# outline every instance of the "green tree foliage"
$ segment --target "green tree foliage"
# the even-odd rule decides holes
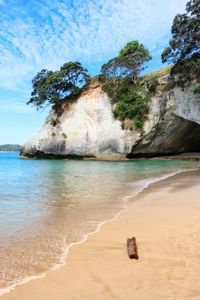
[[[121,61],[117,57],[110,60],[105,64],[102,66],[101,71],[100,80],[103,84],[104,88],[109,96],[114,100],[118,99],[117,98],[119,88],[123,82],[123,80],[126,75],[126,68],[124,68]]]
[[[145,85],[144,85],[137,83],[137,85],[133,84],[129,85],[130,86],[125,85],[121,90],[120,95],[120,99],[116,104],[113,112],[115,117],[120,119],[123,123],[122,124],[122,128],[127,129],[132,129],[133,127],[131,122],[128,122],[128,126],[124,125],[126,120],[132,121],[136,128],[142,128],[147,114],[148,112],[148,104],[150,97],[154,94],[148,90],[147,87],[146,82]]]
[[[141,44],[137,41],[131,41],[126,44],[120,51],[117,57],[114,58],[110,60],[105,64],[102,66],[101,71],[102,78],[111,78],[114,82],[118,80],[116,79],[128,78],[132,79],[136,79],[142,70],[144,70],[143,64],[151,59],[148,49],[145,48],[143,44]]]
[[[174,66],[173,71],[179,72],[183,72],[187,73],[189,71],[200,73],[200,11],[200,0],[190,0],[186,5],[186,13],[176,15],[173,21],[172,30],[171,28],[172,37],[169,42],[169,46],[163,51],[162,56],[162,63],[166,62],[175,63],[175,68]]]
[[[115,102],[119,100],[120,92],[121,88],[124,84],[125,81],[134,83],[142,70],[144,70],[143,64],[151,59],[148,49],[145,48],[143,44],[141,44],[137,41],[131,41],[126,44],[123,49],[121,49],[117,57],[110,60],[102,66],[101,71],[100,80],[102,83],[104,89],[112,99]]]
[[[155,92],[156,86],[156,81],[147,85],[143,86],[137,81],[137,77],[144,68],[144,63],[150,60],[151,58],[149,51],[144,46],[137,41],[130,41],[120,51],[117,57],[110,60],[101,67],[101,74],[99,78],[103,88],[115,104],[115,107],[113,112],[115,117],[120,119],[122,122],[122,128],[132,129],[134,125],[139,128],[142,128],[148,109],[148,101],[152,93]],[[126,121],[128,121],[128,127],[125,125]]]
[[[144,71],[144,63],[148,61],[152,58],[150,55],[149,51],[144,46],[144,45],[139,43],[139,42],[135,40],[129,42],[120,50],[118,58],[122,63],[124,69],[125,67],[126,71],[125,77],[128,77],[132,79],[136,79],[139,74],[140,74],[143,69]]]
[[[144,68],[143,64],[151,59],[148,49],[145,48],[143,44],[141,44],[137,41],[131,41],[126,44],[120,51],[117,57],[110,60],[102,66],[100,80],[104,85],[105,90],[114,101],[117,101],[119,90],[125,79],[135,81],[137,77]]]
[[[82,66],[79,62],[68,62],[63,65],[60,70],[55,72],[46,70],[42,70],[42,71],[38,73],[32,81],[33,90],[31,94],[31,99],[26,103],[36,105],[37,109],[42,108],[46,105],[49,104],[56,108],[60,106],[62,102],[69,97],[72,97],[79,93],[82,87],[88,82],[89,78],[88,71],[84,68]]]

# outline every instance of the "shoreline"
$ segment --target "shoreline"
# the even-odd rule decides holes
[[[147,194],[153,190],[155,193],[158,192],[162,185],[164,185],[169,182],[172,183],[174,176],[177,180],[177,177],[190,177],[190,174],[198,174],[200,177],[200,170],[199,169],[195,170],[189,170],[174,172],[176,173],[166,175],[162,177],[148,179],[151,181],[139,191],[137,195],[127,196],[127,200],[124,208],[116,214],[113,218],[103,222],[103,223],[98,225],[97,229],[93,232],[86,234],[82,241],[69,245],[67,252],[65,256],[65,261],[64,265],[60,265],[56,268],[47,272],[48,273],[37,277],[37,278],[25,280],[26,283],[20,283],[18,284],[8,292],[1,295],[1,299],[27,299],[44,299],[43,292],[42,294],[32,295],[29,294],[32,287],[39,286],[42,292],[43,289],[42,284],[46,282],[51,282],[51,278],[55,277],[55,273],[60,272],[60,273],[65,272],[69,265],[73,264],[73,252],[77,253],[77,248],[84,247],[92,241],[90,240],[95,240],[102,231],[106,231],[106,228],[117,224],[123,216],[129,214],[129,209],[137,203],[139,199],[147,197]],[[124,258],[127,262],[127,257],[125,245],[124,244],[125,256]],[[59,294],[58,298],[53,299],[63,299],[64,295]],[[71,296],[66,299],[79,299]],[[101,298],[92,298],[81,298],[84,299],[103,299]],[[48,300],[49,298],[50,295],[48,293]],[[125,239],[123,242],[126,243]],[[108,297],[107,299],[112,299]]]
[[[130,156],[129,158],[127,157],[129,154],[124,155],[122,154],[112,155],[94,156],[90,156],[68,155],[47,154],[39,155],[34,155],[20,154],[19,157],[21,159],[32,159],[41,160],[39,159],[51,160],[55,159],[56,160],[78,160],[89,161],[114,162],[122,162],[134,160],[182,160],[195,161],[199,161],[200,159],[200,152],[185,152],[187,153],[171,154],[148,155],[147,153],[142,154]]]
[[[142,179],[132,183],[132,187],[134,187],[134,193],[132,193],[123,197],[123,207],[111,218],[101,222],[97,225],[97,228],[93,231],[84,234],[83,238],[79,241],[70,243],[64,250],[63,253],[60,258],[60,262],[58,262],[45,272],[37,275],[27,277],[9,287],[2,289],[0,287],[0,297],[10,292],[20,285],[23,285],[27,283],[32,280],[45,278],[48,274],[49,272],[57,270],[62,267],[66,265],[66,261],[69,254],[70,249],[75,246],[79,245],[87,241],[89,237],[101,230],[101,227],[110,222],[117,220],[118,217],[127,209],[130,199],[134,200],[137,196],[148,188],[153,184],[155,184],[161,181],[165,180],[178,174],[184,172],[193,171],[197,169],[190,169],[188,170],[182,170],[167,174],[158,176],[159,177],[151,177],[146,179]]]

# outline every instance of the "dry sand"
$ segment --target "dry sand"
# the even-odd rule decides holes
[[[1,296],[1,300],[81,300],[91,300],[132,299],[136,300],[185,299],[200,299],[200,171],[182,173],[150,186],[137,197],[130,201],[126,210],[115,220],[103,225],[99,232],[91,235],[87,241],[72,248],[67,259],[66,265],[55,271],[50,271],[45,278],[33,280],[17,287],[9,293]],[[137,239],[140,260],[130,260],[127,255],[126,248],[126,238],[135,235]]]

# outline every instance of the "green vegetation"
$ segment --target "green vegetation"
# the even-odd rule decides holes
[[[199,85],[195,87],[194,90],[194,94],[200,94],[200,85]]]
[[[117,57],[110,60],[101,67],[101,75],[94,77],[91,81],[87,69],[86,71],[79,62],[69,62],[64,64],[59,71],[51,72],[53,71],[43,70],[38,73],[32,81],[33,89],[30,100],[26,103],[35,105],[37,109],[44,108],[45,106],[50,104],[57,112],[58,118],[51,119],[51,124],[54,128],[59,122],[59,115],[62,114],[62,103],[67,100],[73,99],[79,96],[83,89],[89,86],[92,87],[97,87],[100,83],[113,102],[117,102],[114,111],[114,115],[118,118],[123,121],[130,118],[131,124],[127,127],[132,128],[134,122],[135,126],[141,128],[143,124],[147,112],[148,100],[151,94],[155,92],[156,86],[156,80],[152,79],[146,81],[146,86],[138,82],[137,77],[144,68],[143,64],[151,59],[149,52],[144,46],[137,41],[130,41],[120,51]]]
[[[4,145],[0,145],[0,151],[20,151],[21,147],[21,145],[15,144],[6,144]]]
[[[125,81],[130,83],[135,84],[138,76],[141,71],[144,70],[143,64],[151,59],[148,49],[145,48],[143,44],[141,44],[137,41],[132,41],[127,43],[124,48],[120,50],[118,56],[110,60],[102,66],[101,70],[101,74],[99,77],[99,79],[102,84],[103,88],[114,102],[120,101],[120,91],[123,86]]]
[[[179,74],[182,81],[189,79],[195,75],[200,75],[200,0],[190,0],[186,5],[186,13],[182,14],[178,14],[174,19],[171,31],[172,33],[172,38],[169,42],[169,46],[163,51],[162,56],[162,61],[167,62],[174,63],[172,70],[172,74]]]
[[[56,119],[52,119],[51,122],[50,122],[53,127],[55,127],[58,123],[59,125],[59,119],[57,117]]]
[[[113,113],[115,117],[120,119],[122,122],[122,129],[128,129],[132,130],[134,127],[138,128],[142,128],[146,117],[148,112],[148,103],[152,95],[155,94],[157,84],[158,84],[156,79],[153,77],[145,81],[138,81],[136,85],[129,82],[124,82],[124,84],[121,88],[119,94],[120,99],[115,105]]]
[[[65,140],[67,137],[67,136],[63,131],[62,136]]]
[[[52,72],[54,71],[43,70],[37,74],[33,80],[32,79],[33,91],[31,97],[27,104],[31,104],[35,105],[37,109],[42,108],[46,105],[49,104],[53,106],[53,108],[58,109],[60,108],[63,101],[69,98],[77,97],[80,93],[80,92],[84,85],[86,85],[89,79],[88,71],[82,67],[82,65],[78,62],[68,62],[61,67],[59,71]]]
[[[170,73],[173,66],[174,65],[171,65],[164,67],[160,69],[144,75],[139,78],[145,80],[146,80],[146,79],[154,77],[158,78],[166,75]]]
[[[103,88],[115,104],[115,107],[113,112],[115,117],[121,120],[123,129],[133,129],[133,124],[138,128],[142,128],[148,109],[148,101],[152,93],[155,93],[156,79],[152,79],[145,83],[138,80],[138,76],[144,68],[143,64],[151,59],[149,52],[144,46],[137,41],[128,42],[123,49],[121,49],[118,56],[110,60],[102,66],[99,78]]]
[[[141,72],[145,69],[143,65],[144,65],[144,63],[152,59],[148,50],[144,46],[144,45],[139,43],[139,42],[134,40],[134,41],[129,42],[120,50],[118,58],[121,63],[122,63],[123,67],[123,69],[125,68],[127,69],[126,76],[127,77],[132,79],[136,79]]]
[[[42,108],[49,103],[57,112],[57,118],[51,121],[52,126],[56,126],[59,122],[59,117],[62,112],[62,102],[77,98],[83,90],[89,87],[94,88],[100,85],[112,100],[114,116],[122,121],[122,129],[142,128],[146,117],[148,113],[148,104],[149,100],[156,92],[158,84],[158,78],[170,73],[178,75],[175,81],[165,85],[161,89],[168,89],[179,83],[183,83],[189,79],[195,78],[198,79],[200,75],[200,0],[190,0],[186,6],[186,13],[177,15],[174,19],[172,29],[172,37],[167,48],[162,52],[162,61],[171,63],[173,64],[153,73],[139,77],[140,73],[145,69],[144,64],[151,59],[149,51],[140,43],[134,40],[129,42],[119,51],[118,56],[111,59],[101,67],[101,74],[90,79],[88,72],[79,62],[69,62],[64,64],[59,71],[51,72],[53,71],[43,70],[37,74],[33,80],[33,91],[27,104],[33,104],[38,108]],[[194,93],[200,93],[200,88],[198,84],[194,89]]]

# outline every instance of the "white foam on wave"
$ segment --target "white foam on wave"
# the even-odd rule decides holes
[[[24,284],[34,279],[44,278],[50,270],[56,270],[60,268],[62,266],[66,264],[66,260],[69,252],[70,250],[73,246],[81,244],[88,240],[89,236],[90,236],[98,232],[104,224],[116,220],[127,207],[130,198],[134,198],[135,197],[151,185],[155,183],[166,179],[174,176],[180,173],[181,173],[198,170],[198,168],[193,169],[181,170],[175,172],[164,175],[140,180],[133,183],[129,183],[129,184],[132,188],[130,194],[125,196],[119,200],[123,200],[123,206],[121,210],[113,217],[96,225],[97,226],[95,230],[91,232],[84,234],[83,238],[78,242],[73,242],[66,246],[60,258],[60,262],[51,267],[49,270],[41,274],[36,275],[32,276],[29,276],[25,278],[19,282],[17,282],[9,287],[2,289],[0,287],[0,296],[6,293],[8,293],[12,290],[17,286]]]

